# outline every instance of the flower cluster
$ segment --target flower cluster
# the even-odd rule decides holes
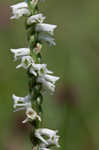
[[[26,0],[28,1],[21,2],[17,4],[11,6],[12,11],[13,15],[10,19],[19,19],[24,16],[25,18],[25,25],[27,32],[27,37],[28,45],[26,48],[10,49],[10,50],[14,55],[14,61],[20,61],[20,64],[16,66],[16,69],[23,68],[26,70],[29,78],[29,91],[26,97],[19,97],[14,94],[12,96],[14,103],[13,107],[15,112],[16,111],[25,110],[26,119],[22,122],[24,123],[29,122],[32,126],[34,130],[33,131],[32,135],[33,135],[31,140],[34,148],[36,150],[50,150],[50,147],[53,146],[59,147],[58,140],[59,140],[59,136],[57,136],[57,131],[52,130],[44,128],[38,128],[38,126],[42,120],[41,117],[42,109],[43,95],[43,91],[48,91],[52,94],[55,90],[55,84],[58,79],[59,81],[59,77],[53,76],[53,72],[48,69],[46,64],[43,64],[42,61],[41,51],[43,42],[47,42],[50,46],[52,45],[56,45],[56,44],[53,37],[55,28],[58,26],[44,23],[45,18],[42,13],[38,13],[38,7],[39,3],[44,0]],[[45,135],[47,139],[43,139]]]
[[[45,149],[43,148],[49,148],[47,147],[53,146],[60,147],[59,142],[58,144],[59,136],[57,136],[57,132],[59,131],[55,130],[57,131],[53,130],[52,130],[44,128],[39,128],[41,129],[37,129],[35,132],[35,136],[41,141],[40,147],[39,145],[40,149],[41,150]],[[46,138],[46,139],[43,137],[44,135]]]

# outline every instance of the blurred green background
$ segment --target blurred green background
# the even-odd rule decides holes
[[[58,27],[55,33],[55,37],[57,45],[54,47],[49,48],[45,43],[42,52],[44,62],[48,64],[48,68],[54,71],[56,75],[60,76],[61,78],[57,84],[56,93],[52,96],[45,94],[43,107],[44,113],[44,127],[48,127],[54,129],[58,129],[61,137],[60,140],[61,147],[60,150],[99,150],[99,0],[64,0],[60,1],[56,0],[46,0],[44,4],[43,2],[40,6],[41,11],[47,18],[46,22],[53,24],[57,24]],[[17,21],[10,21],[9,18],[11,15],[11,11],[9,6],[14,4],[20,0],[0,0],[0,150],[31,150],[31,146],[28,139],[29,129],[28,125],[22,125],[21,121],[25,118],[22,112],[13,113],[13,102],[11,96],[14,93],[20,96],[26,96],[28,89],[28,81],[27,76],[24,69],[15,70],[15,68],[17,63],[13,63],[13,57],[10,52],[10,48],[20,48],[26,46],[26,33],[23,25],[24,23],[24,18]]]

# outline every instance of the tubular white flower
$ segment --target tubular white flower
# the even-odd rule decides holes
[[[30,73],[31,73],[36,76],[37,76],[37,72],[38,74],[39,72],[45,64],[38,64],[32,63],[31,67],[30,68]]]
[[[41,143],[40,146],[40,150],[42,149],[43,150],[43,149],[48,147],[55,146],[58,148],[60,147],[59,143],[59,139],[60,137],[56,135],[57,136],[53,136],[53,137],[48,139],[47,142],[49,144]]]
[[[15,61],[23,57],[24,56],[30,55],[30,49],[28,48],[20,48],[18,49],[10,49],[10,50],[14,55],[14,59]]]
[[[45,64],[35,64],[34,67],[36,71],[37,69],[39,76],[41,76],[47,74],[52,74],[53,72],[47,69],[47,65]]]
[[[11,18],[12,19],[18,19],[23,16],[26,16],[30,14],[27,3],[25,2],[21,2],[17,4],[11,6],[13,15]]]
[[[27,2],[21,2],[17,4],[15,4],[9,7],[13,8],[13,10],[24,8],[28,8],[28,6]]]
[[[54,76],[46,74],[42,76],[39,76],[38,78],[38,82],[42,83],[44,88],[49,90],[53,93],[55,90],[55,84],[58,79],[59,81],[59,77]]]
[[[54,30],[55,30],[57,26],[55,25],[48,24],[42,23],[40,23],[36,25],[36,31],[39,32],[46,32],[52,35],[54,34]]]
[[[21,65],[20,63],[16,68],[17,69],[21,67],[25,68],[23,69],[28,69],[32,64],[33,62],[34,64],[33,58],[30,56],[23,56],[21,61]]]
[[[42,65],[41,64],[37,64],[33,63],[32,64],[30,68],[30,73],[31,73],[36,76],[37,76],[37,72],[39,72],[39,70],[40,70]]]
[[[23,16],[28,16],[30,13],[28,9],[26,8],[21,8],[23,9],[19,9],[14,12],[13,11],[13,16],[9,18],[12,19],[18,19]]]
[[[36,137],[40,140],[41,140],[42,144],[45,143],[43,144],[48,145],[48,141],[51,140],[52,140],[56,137],[58,136],[56,135],[58,131],[56,130],[52,130],[45,128],[38,128],[40,129],[36,129],[35,134]],[[49,139],[44,139],[43,135],[44,136],[45,136]]]
[[[51,137],[46,140],[48,144],[42,143],[40,145],[40,149],[46,148],[52,146],[56,146],[58,149],[60,147],[59,142],[59,140],[60,136],[55,135]]]
[[[13,10],[14,11],[18,9],[27,8],[28,8],[28,6],[27,2],[21,2],[19,3],[18,3],[14,5],[10,6]]]
[[[36,120],[36,119],[40,121],[41,121],[41,119],[39,115],[38,116],[35,110],[34,110],[30,107],[28,107],[26,111],[26,116],[27,116],[25,120],[22,122],[25,123],[32,120]]]
[[[42,83],[44,89],[47,90],[47,89],[53,93],[55,90],[55,85],[52,83],[46,80],[45,79],[42,75],[41,77],[38,77],[37,81],[41,83]]]
[[[51,47],[52,45],[55,46],[57,44],[54,42],[54,38],[52,38],[52,37],[48,35],[43,33],[39,33],[38,38],[38,40],[42,42],[46,42],[50,44]]]
[[[13,104],[14,111],[17,111],[25,109],[29,107],[31,107],[30,96],[31,95],[28,95],[24,97],[19,97],[14,94],[13,93],[12,98],[14,102],[14,106]]]
[[[43,21],[44,21],[46,17],[42,16],[44,15],[40,13],[41,14],[37,14],[29,17],[27,21],[27,24],[30,25],[34,23],[43,23]]]
[[[41,143],[40,146],[41,149],[46,148],[52,146],[56,146],[58,149],[60,147],[59,142],[59,138],[61,137],[56,135],[54,136],[53,137],[48,139],[47,142],[49,144]]]
[[[41,83],[42,83],[42,84],[45,90],[46,89],[47,89],[51,91],[52,92],[56,91],[55,90],[55,85],[53,84],[55,84],[58,79],[59,81],[59,77],[53,76],[48,74],[52,74],[53,72],[47,69],[47,65],[45,64],[36,64],[32,63],[30,70],[30,74],[31,73],[36,76],[37,76],[38,73],[38,76],[37,81]]]
[[[48,142],[48,146],[55,145],[58,149],[60,147],[59,142],[59,140],[60,136],[56,136],[58,135],[54,136],[52,137],[54,138],[50,138],[47,142]]]
[[[47,65],[45,64],[38,64],[32,63],[30,70],[30,74],[31,73],[36,76],[37,76],[37,72],[39,76],[41,76],[47,74],[47,73],[52,74],[53,72],[47,69]]]
[[[46,80],[53,83],[53,84],[57,83],[55,82],[61,78],[54,76],[46,74],[44,76]]]

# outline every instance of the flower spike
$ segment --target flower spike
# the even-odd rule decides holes
[[[26,48],[9,49],[14,56],[14,61],[20,61],[20,64],[16,65],[16,69],[23,68],[27,73],[29,80],[29,84],[28,82],[29,89],[28,94],[24,97],[19,97],[14,94],[12,95],[14,112],[24,110],[26,118],[21,122],[24,123],[28,123],[30,124],[32,128],[31,133],[31,138],[30,138],[33,145],[33,149],[31,150],[52,150],[51,148],[54,146],[58,148],[60,147],[59,142],[59,136],[57,135],[58,131],[45,128],[41,128],[42,116],[42,111],[43,95],[43,91],[49,91],[51,94],[55,92],[55,86],[56,82],[61,78],[58,77],[53,75],[53,71],[52,71],[47,68],[47,64],[43,63],[42,59],[41,50],[43,47],[43,43],[48,43],[50,47],[51,46],[55,46],[56,44],[54,38],[53,39],[54,32],[57,26],[55,25],[44,23],[44,22],[46,18],[43,14],[39,12],[38,5],[39,7],[40,2],[42,2],[45,0],[26,0],[23,2],[21,2],[11,6],[12,11],[12,15],[9,19],[15,19],[17,20],[24,16],[25,18],[25,27],[27,35],[27,44]]]

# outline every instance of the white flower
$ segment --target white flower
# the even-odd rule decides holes
[[[36,76],[37,76],[38,73],[38,77],[37,80],[40,84],[41,82],[43,86],[45,89],[51,90],[49,91],[54,92],[55,90],[55,85],[53,84],[55,84],[58,79],[59,81],[59,77],[53,76],[48,74],[52,74],[53,72],[47,69],[47,65],[45,64],[35,64],[33,62],[30,68],[30,73],[31,73]]]
[[[46,140],[48,144],[42,143],[40,145],[40,149],[44,150],[42,149],[45,148],[52,146],[56,146],[58,149],[60,147],[59,142],[59,138],[61,137],[56,135],[54,136],[53,137]]]
[[[45,75],[43,75],[49,73],[49,74],[52,74],[53,72],[47,69],[47,65],[46,64],[35,64],[35,63],[32,63],[31,68],[30,68],[30,72],[36,76],[37,76],[37,73],[38,73],[39,76]],[[36,72],[38,72],[36,73]]]
[[[38,64],[32,63],[31,67],[30,68],[30,73],[31,73],[36,76],[37,76],[37,72],[39,72],[42,67],[42,64]]]
[[[18,19],[23,16],[25,15],[26,16],[30,14],[27,3],[25,2],[21,2],[17,4],[11,6],[13,15],[11,18],[12,19]]]
[[[26,8],[21,8],[23,9],[19,9],[14,12],[13,13],[13,17],[12,15],[11,19],[18,19],[23,16],[26,16],[30,14],[29,10]]]
[[[39,33],[38,36],[38,40],[42,42],[47,42],[51,45],[49,46],[54,45],[55,47],[56,43],[54,42],[54,38],[52,38],[52,37],[48,35],[43,33]]]
[[[55,90],[55,84],[58,79],[59,81],[59,77],[54,76],[46,74],[45,75],[39,76],[37,80],[38,80],[38,82],[42,83],[44,88],[49,90],[53,93]]]
[[[37,81],[41,83],[42,83],[42,84],[45,90],[46,89],[47,91],[47,89],[51,91],[53,93],[55,90],[55,85],[52,83],[46,80],[45,80],[44,76],[40,76],[42,77],[38,77]]]
[[[16,68],[17,69],[21,67],[25,68],[23,69],[28,69],[32,64],[33,62],[34,64],[33,58],[30,56],[23,56],[21,61],[21,65],[20,63]]]
[[[13,93],[12,98],[14,102],[13,108],[16,109],[13,111],[17,111],[25,109],[29,107],[31,107],[30,96],[31,95],[28,95],[24,97],[19,97],[14,94]]]
[[[53,72],[47,69],[47,65],[45,64],[35,64],[34,67],[36,71],[37,69],[39,76],[41,76],[47,74],[52,74]]]
[[[61,78],[54,76],[46,74],[44,76],[46,80],[53,83],[53,84],[57,83],[55,82]]]
[[[44,19],[45,21],[45,16],[44,18],[43,14],[35,14],[37,15],[30,16],[27,21],[28,26],[29,25],[35,23],[43,23]]]
[[[45,64],[35,64],[34,68],[37,70],[39,77],[38,75],[37,81],[41,83],[42,83],[44,88],[50,90],[52,92],[56,91],[55,90],[55,85],[54,85],[57,80],[59,80],[59,77],[53,76],[48,74],[52,74],[53,72],[47,69],[47,65]]]
[[[24,56],[30,55],[30,49],[28,48],[20,48],[18,49],[10,49],[10,51],[14,54],[14,58],[15,62],[19,57],[19,59],[23,57]]]
[[[24,8],[28,8],[28,6],[27,2],[20,2],[20,3],[10,6],[13,10],[14,11],[18,9]]]
[[[27,2],[22,2],[18,3],[9,7],[13,8],[13,10],[24,8],[28,8],[28,6]]]
[[[25,123],[29,121],[39,119],[37,120],[41,121],[41,119],[39,115],[37,115],[36,111],[35,111],[30,107],[28,107],[26,111],[26,116],[27,116],[25,120],[22,122]]]
[[[59,140],[60,136],[56,136],[58,135],[54,136],[47,141],[48,142],[48,146],[55,145],[58,149],[60,147],[59,142]]]
[[[31,67],[30,68],[30,73],[31,73],[36,76],[37,76],[37,71],[38,73],[41,68],[42,64],[38,64],[32,63]]]
[[[57,26],[55,25],[48,24],[42,23],[40,23],[36,25],[36,31],[39,32],[46,32],[52,35],[54,34],[54,31]]]
[[[56,130],[52,130],[45,128],[38,128],[40,129],[36,129],[35,134],[36,137],[40,140],[41,140],[42,145],[44,143],[47,147],[49,144],[49,140],[52,145],[52,143],[56,145],[56,141],[55,138],[57,138],[57,135],[56,135],[58,131]],[[46,137],[44,140],[44,135]],[[46,140],[46,138],[47,138],[47,139]],[[53,141],[54,141],[54,142],[53,143]],[[45,146],[45,148],[46,148],[46,147]]]

